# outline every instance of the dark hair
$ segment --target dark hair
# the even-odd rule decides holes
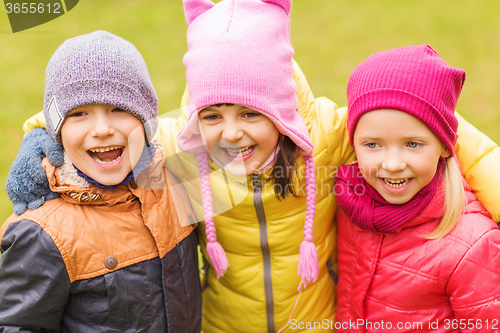
[[[285,196],[290,195],[297,197],[292,181],[297,171],[296,164],[295,166],[297,155],[297,145],[287,136],[280,134],[278,141],[279,150],[275,164],[271,175],[269,179],[273,181],[275,195],[279,198],[285,198]]]
[[[235,104],[231,103],[220,103],[211,105],[212,106],[218,107],[225,106],[232,106]]]

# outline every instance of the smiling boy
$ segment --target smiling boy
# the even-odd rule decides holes
[[[49,61],[46,72],[44,114],[47,120],[47,132],[64,148],[65,164],[56,169],[46,158],[43,162],[51,190],[61,195],[38,209],[9,217],[0,230],[1,247],[0,274],[0,332],[178,332],[199,332],[201,324],[201,293],[198,272],[194,219],[187,197],[181,189],[170,191],[167,180],[173,177],[164,167],[164,157],[160,147],[151,140],[157,126],[158,100],[142,56],[132,44],[108,32],[98,31],[70,39],[61,45]],[[23,141],[35,140],[37,129],[27,135]]]

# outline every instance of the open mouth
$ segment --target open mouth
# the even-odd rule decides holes
[[[223,148],[229,156],[233,157],[244,156],[249,154],[255,149],[255,145],[251,146],[250,146],[243,148],[237,149]]]
[[[111,164],[117,161],[123,155],[124,146],[110,146],[112,147],[98,148],[94,148],[87,150],[88,155],[96,162],[102,164]]]
[[[397,179],[399,180],[385,178],[383,179],[385,183],[385,184],[393,188],[400,188],[408,184],[410,180],[410,178],[402,179]]]

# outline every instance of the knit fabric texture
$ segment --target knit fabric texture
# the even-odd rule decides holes
[[[350,141],[353,145],[353,137],[356,125],[360,117],[365,113],[373,110],[386,109],[393,109],[405,112],[415,117],[425,124],[436,136],[453,156],[457,136],[458,122],[454,114],[458,98],[465,80],[465,70],[451,67],[428,45],[422,45],[398,48],[373,54],[355,68],[349,79],[347,89],[348,111],[348,118],[347,123]]]
[[[44,115],[47,121],[47,130],[50,136],[61,144],[60,135],[60,129],[68,112],[77,107],[88,104],[99,104],[114,105],[129,112],[142,121],[147,139],[151,140],[157,128],[158,106],[158,99],[150,78],[145,62],[140,53],[133,44],[117,36],[105,31],[95,31],[95,32],[68,39],[58,48],[51,58],[46,68],[45,79]]]
[[[269,118],[281,133],[291,138],[304,155],[312,154],[313,146],[306,127],[301,117],[296,111],[296,85],[293,79],[293,69],[292,58],[294,52],[290,42],[290,20],[291,0],[224,0],[215,4],[208,0],[184,0],[184,6],[186,19],[189,26],[187,33],[188,50],[183,59],[186,69],[187,87],[189,95],[189,115],[187,123],[178,136],[178,145],[181,150],[196,153],[201,153],[204,149],[198,125],[198,112],[208,106],[221,103],[239,104],[261,112]]]

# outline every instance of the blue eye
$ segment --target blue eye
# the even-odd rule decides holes
[[[372,142],[368,143],[367,142],[366,146],[371,149],[373,149],[377,147],[377,144]]]
[[[413,149],[418,147],[420,144],[417,142],[411,141],[407,143],[407,145],[408,147]]]
[[[118,107],[116,107],[111,111],[116,112],[125,112],[127,111]]]

